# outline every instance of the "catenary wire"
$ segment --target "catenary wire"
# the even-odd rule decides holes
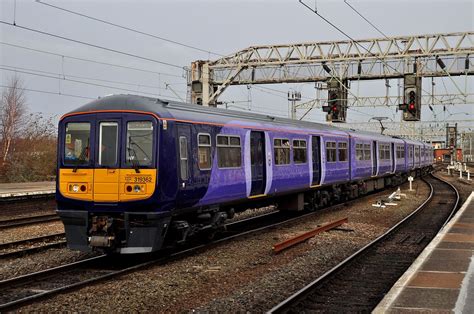
[[[157,39],[171,43],[184,47],[192,49],[210,54],[217,55],[223,57],[224,55],[207,50],[186,44],[173,40],[142,31],[129,27],[121,25],[101,19],[88,15],[67,9],[47,3],[40,0],[36,0],[37,3],[47,6],[72,14],[112,26],[129,31],[134,32],[139,34]]]
[[[131,57],[164,65],[181,69],[185,68],[182,66],[166,62],[149,58],[126,52],[121,51],[114,49],[78,40],[55,34],[24,26],[17,24],[15,24],[1,20],[0,21],[1,24],[7,25],[32,32],[33,32],[48,36],[76,43],[111,52]]]
[[[347,0],[344,0],[344,4],[345,3],[355,12],[362,18],[370,25],[380,33],[381,35],[390,40],[391,39],[376,26],[369,20],[364,16],[354,7],[350,4],[349,4]],[[451,80],[460,93],[464,96],[466,96],[464,92],[462,91],[449,73],[445,68],[442,68],[442,69],[447,75]],[[395,39],[394,43],[399,50],[401,50],[401,49],[398,45],[397,41]]]
[[[54,76],[25,71],[20,70],[16,70],[5,68],[0,67],[0,70],[11,71],[11,72],[20,73],[37,76],[53,79],[61,81],[67,81],[87,85],[100,87],[113,89],[130,92],[143,94],[150,95],[157,97],[162,97],[164,96],[162,95],[135,90],[122,88],[108,85],[99,84],[88,82],[78,80],[74,80],[66,78],[62,78]],[[166,95],[165,97],[177,99],[179,99],[175,97]]]
[[[68,74],[62,73],[58,73],[46,71],[28,68],[12,66],[3,64],[4,65],[0,64],[0,67],[6,67],[12,69],[29,71],[53,75],[57,76],[59,79],[63,80],[64,77],[68,77],[75,78],[90,80],[102,82],[118,84],[133,86],[149,88],[151,89],[166,90],[166,88],[138,83],[125,82],[121,81],[108,80],[90,77],[84,76],[79,76]],[[184,93],[186,91],[179,90],[179,92]],[[167,84],[170,85],[172,84]]]
[[[42,90],[25,88],[18,88],[17,86],[17,89],[23,90],[25,91],[41,93],[57,95],[71,97],[84,99],[93,100],[97,98],[95,98],[89,97],[71,94],[63,93],[59,92],[55,92]],[[10,86],[4,85],[0,85],[0,87],[7,88],[13,88]]]
[[[67,58],[69,59],[98,64],[115,67],[138,71],[143,72],[155,74],[159,75],[183,78],[183,76],[169,73],[149,70],[133,67],[125,66],[117,64],[109,63],[90,59],[71,56],[52,52],[33,48],[4,42],[0,41],[0,44],[9,46],[17,48],[31,51],[50,55]]]

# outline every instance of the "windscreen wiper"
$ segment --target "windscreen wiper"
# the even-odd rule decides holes
[[[131,136],[130,135],[129,140],[130,145],[133,145],[138,148],[147,159],[151,161],[151,159],[146,152],[142,149],[140,145],[139,145],[134,141],[133,141]]]
[[[140,173],[139,166],[140,168],[140,164],[138,160],[136,152],[133,148],[129,147],[127,149],[129,153],[130,157],[129,160],[131,161],[132,165],[135,170],[136,173]],[[133,152],[133,156],[132,154]]]
[[[78,167],[82,162],[86,161],[85,157],[87,149],[90,146],[88,145],[82,149],[81,153],[76,161],[76,165],[73,169],[74,174],[76,171],[77,173]]]

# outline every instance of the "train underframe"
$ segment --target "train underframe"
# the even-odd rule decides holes
[[[147,253],[186,243],[189,239],[199,235],[209,239],[219,232],[225,229],[226,220],[233,218],[234,214],[250,208],[256,208],[273,205],[280,210],[313,211],[331,205],[354,199],[372,192],[399,185],[407,181],[408,176],[418,177],[431,171],[431,166],[405,173],[398,173],[383,177],[323,186],[319,188],[285,195],[261,199],[261,200],[236,204],[195,209],[173,216],[169,212],[157,213],[148,212],[102,213],[90,213],[86,211],[62,210],[57,212],[65,226],[67,240],[69,248],[84,251],[100,250],[109,253],[131,254],[136,253]]]

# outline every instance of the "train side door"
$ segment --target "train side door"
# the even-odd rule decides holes
[[[378,175],[377,174],[378,163],[377,160],[377,142],[375,141],[373,141],[372,146],[372,176]]]
[[[250,138],[250,144],[251,166],[251,196],[256,195],[260,195],[265,193],[266,181],[266,175],[265,152],[265,136],[264,132],[251,131]]]
[[[191,205],[193,201],[192,196],[193,188],[192,184],[193,176],[193,162],[191,146],[192,146],[191,130],[191,126],[183,124],[177,124],[177,157],[178,167],[177,171],[178,177],[178,195],[177,200],[178,204],[185,207]]]
[[[395,145],[394,143],[391,143],[391,154],[392,168],[392,172],[395,172],[396,168],[396,164]]]
[[[313,170],[313,174],[312,185],[319,185],[321,180],[321,166],[320,137],[318,136],[313,136],[312,139],[312,156]]]

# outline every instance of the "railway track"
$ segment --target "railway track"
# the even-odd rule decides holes
[[[171,252],[163,258],[155,255],[135,256],[122,256],[118,260],[117,256],[109,257],[103,255],[61,266],[5,280],[0,282],[0,289],[2,293],[0,297],[0,312],[12,310],[35,301],[67,291],[76,289],[92,283],[96,283],[153,265],[164,263],[195,253],[201,250],[208,249],[220,243],[282,225],[304,220],[311,216],[318,215],[319,211],[307,213],[302,215],[294,212],[277,211],[228,223],[224,232],[220,233],[210,242],[194,244],[175,252]],[[329,210],[348,205],[357,200],[353,200],[342,204],[337,204],[324,209]]]
[[[22,256],[22,255],[34,253],[48,249],[53,248],[57,248],[66,246],[65,233],[58,233],[56,234],[48,235],[11,242],[0,244],[0,259]]]
[[[397,280],[413,262],[426,246],[450,218],[457,208],[459,200],[459,192],[450,184],[432,175],[424,179],[431,186],[431,193],[428,199],[414,212],[384,234],[355,253],[311,283],[269,311],[273,313],[329,312],[370,312],[380,301]]]
[[[0,281],[0,289],[2,293],[0,297],[0,312],[12,310],[19,307],[62,292],[79,288],[89,284],[96,283],[153,265],[164,263],[195,253],[200,250],[208,249],[220,243],[285,224],[307,219],[311,216],[318,215],[321,211],[311,212],[305,214],[283,211],[277,211],[228,223],[225,231],[217,235],[211,242],[192,244],[178,251],[170,252],[164,257],[159,257],[155,255],[111,257],[114,259],[103,255],[42,271]],[[324,210],[336,209],[342,206],[348,206],[361,198],[326,207]],[[165,252],[159,252],[164,256]]]
[[[263,230],[292,222],[316,213],[311,213],[297,216],[293,213],[285,212],[272,212],[264,215],[241,220],[226,225],[226,231],[218,235],[212,242],[194,244],[172,252],[160,252],[162,256],[153,255],[127,256],[112,256],[102,255],[69,264],[17,277],[0,281],[0,312],[9,311],[44,298],[70,290],[76,289],[86,285],[99,282],[152,265],[164,263],[193,254],[201,250],[207,249],[220,243]]]
[[[58,221],[61,219],[55,214],[43,214],[45,215],[40,215],[24,217],[19,218],[9,219],[0,220],[0,230],[9,228],[18,227],[34,224],[44,223],[49,222]]]

